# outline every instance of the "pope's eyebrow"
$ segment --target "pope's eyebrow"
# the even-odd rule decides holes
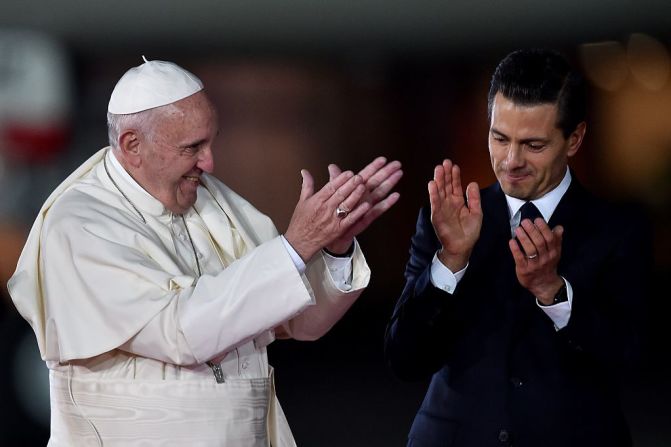
[[[197,140],[194,142],[184,144],[179,146],[180,148],[185,149],[192,147],[196,147],[200,146],[206,142],[206,139],[204,138]]]

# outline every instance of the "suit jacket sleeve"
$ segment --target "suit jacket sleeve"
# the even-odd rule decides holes
[[[406,266],[405,274],[406,282],[400,298],[397,303],[387,330],[385,340],[385,356],[388,363],[398,376],[407,380],[418,380],[429,376],[439,369],[444,363],[449,350],[450,341],[457,335],[460,325],[455,315],[459,312],[458,305],[458,297],[449,294],[433,286],[430,279],[430,270],[433,257],[440,246],[430,221],[430,213],[428,208],[423,208],[420,212],[416,227],[416,231],[411,241],[410,258]]]
[[[643,212],[626,208],[610,209],[606,208],[600,210],[592,225],[586,225],[589,240],[571,254],[563,252],[558,272],[569,281],[574,292],[571,316],[567,326],[556,334],[574,355],[587,361],[596,362],[612,372],[627,372],[640,363],[645,352],[649,319],[648,302],[652,269],[651,232],[650,223]],[[589,231],[596,226],[602,226],[605,222],[611,222],[606,230]],[[565,235],[565,242],[569,242],[575,236]]]

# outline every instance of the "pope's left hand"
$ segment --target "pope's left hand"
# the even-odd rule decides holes
[[[536,218],[534,222],[525,218],[515,232],[517,239],[510,239],[509,244],[515,263],[517,278],[521,285],[527,289],[544,305],[552,304],[554,297],[564,283],[563,279],[557,274],[557,268],[561,255],[561,249],[563,230],[563,226],[557,226],[552,230],[542,218]]]
[[[336,254],[344,254],[349,250],[353,242],[354,237],[362,232],[375,220],[395,204],[400,196],[398,192],[389,193],[403,175],[400,162],[395,160],[390,162],[384,157],[378,157],[365,167],[358,174],[362,179],[366,189],[359,203],[366,202],[370,204],[370,208],[348,231],[325,248],[329,251]],[[335,164],[330,164],[328,168],[330,179],[336,178],[342,170]]]

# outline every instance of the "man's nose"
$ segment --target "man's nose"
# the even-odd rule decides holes
[[[200,151],[197,166],[199,169],[207,173],[212,173],[214,168],[214,163],[212,150],[209,146]]]
[[[513,143],[509,147],[506,159],[508,169],[513,169],[522,167],[525,163],[524,156],[522,147],[520,145]]]

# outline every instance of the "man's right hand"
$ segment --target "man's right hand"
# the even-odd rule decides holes
[[[459,167],[448,160],[444,160],[442,164],[435,167],[433,180],[428,183],[428,188],[431,207],[431,221],[435,232],[442,246],[438,254],[439,260],[454,273],[463,269],[467,264],[474,246],[479,236],[482,223],[482,214],[479,187],[474,181],[467,186],[465,201],[462,187]]]
[[[303,180],[300,197],[284,236],[305,262],[311,259],[314,254],[347,232],[370,208],[371,204],[366,201],[360,201],[367,190],[360,175],[354,175],[350,170],[341,173],[330,181],[321,189],[314,193],[314,180],[310,173],[304,169],[301,173]],[[336,217],[336,210],[339,206],[350,211],[345,217]]]

